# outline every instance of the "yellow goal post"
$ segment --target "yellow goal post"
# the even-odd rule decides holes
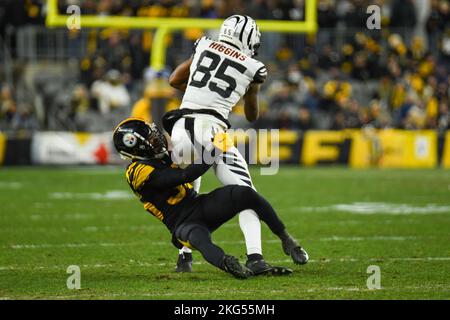
[[[151,56],[151,67],[156,70],[160,70],[165,67],[166,51],[166,42],[164,41],[167,35],[174,31],[182,30],[192,28],[207,30],[210,29],[218,29],[224,20],[218,19],[181,18],[141,17],[117,16],[105,16],[83,15],[81,11],[80,20],[80,28],[110,28],[112,27],[130,29],[142,29],[147,30],[152,29],[156,30],[153,40]],[[258,26],[262,32],[299,33],[315,33],[318,27],[317,22],[317,0],[305,0],[305,21],[258,20]],[[70,16],[58,13],[58,0],[47,0],[47,6],[46,27],[66,27]]]

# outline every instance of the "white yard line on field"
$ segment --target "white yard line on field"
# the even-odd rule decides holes
[[[11,182],[0,182],[0,189],[10,189],[17,190],[22,188],[23,184],[21,182],[17,182],[13,181]]]
[[[59,227],[61,228],[49,227],[33,227],[29,226],[23,227],[19,226],[9,227],[0,227],[0,231],[7,231],[17,233],[19,229],[21,231],[46,232],[66,232],[70,231],[77,232],[86,232],[90,233],[105,232],[129,231],[145,231],[162,229],[162,226],[159,224],[149,224],[145,225],[123,226],[118,225],[116,226],[105,225],[107,226],[87,226],[79,228]],[[239,227],[237,223],[228,223],[221,226],[221,228],[237,228]]]
[[[32,244],[17,244],[3,245],[1,249],[30,249],[53,248],[74,248],[93,247],[97,246],[104,247],[115,247],[148,245],[168,245],[170,241],[152,241],[133,242],[108,242],[76,243],[64,243],[54,244],[50,243]],[[329,236],[331,237],[313,238],[305,238],[302,240],[315,241],[401,241],[425,239],[436,239],[440,237],[432,236],[373,236],[363,237],[359,236],[357,237]],[[215,242],[218,244],[223,244],[236,245],[245,243],[241,240],[220,240]],[[264,240],[263,243],[278,243],[281,241],[277,239],[273,239],[269,240]]]
[[[319,241],[375,241],[379,240],[396,241],[416,240],[419,238],[428,238],[428,237],[406,236],[382,236],[356,237],[350,237],[334,236],[330,236],[332,237],[327,237],[319,238]]]
[[[447,205],[432,203],[421,205],[415,205],[404,203],[369,202],[354,202],[352,203],[347,203],[333,204],[325,206],[304,207],[300,206],[285,208],[283,211],[299,213],[305,212],[322,213],[334,213],[338,212],[362,215],[371,215],[375,214],[392,215],[418,215],[441,214],[450,214],[450,205]]]
[[[401,261],[419,261],[423,262],[444,261],[450,261],[450,257],[403,257],[381,258],[350,258],[331,259],[318,259],[320,260],[310,259],[308,263],[337,263],[360,262],[378,262]],[[150,262],[129,260],[131,261],[125,263],[107,264],[103,263],[87,264],[78,265],[82,269],[87,269],[127,267],[175,267],[175,262]],[[0,266],[0,271],[37,270],[52,270],[56,269],[65,270],[68,265],[26,266],[15,266],[12,265],[8,266]],[[290,259],[282,259],[278,260],[271,260],[270,263],[288,263],[293,261]],[[207,265],[208,263],[204,261],[195,261],[194,265]]]
[[[0,231],[17,233],[21,231],[44,232],[85,232],[90,233],[105,232],[130,231],[143,231],[159,229],[163,226],[159,224],[151,224],[133,225],[100,225],[98,226],[92,225],[79,228],[70,227],[61,227],[41,226],[37,227],[28,225],[26,226],[17,225],[4,227],[0,226]],[[318,224],[347,226],[356,225],[366,225],[368,222],[356,220],[348,220],[344,221],[318,221]],[[88,215],[77,213],[69,215],[63,215],[59,216],[53,215],[54,220],[58,218],[69,220],[83,220],[94,219],[96,215]],[[398,222],[394,220],[384,220],[380,221],[371,221],[370,224],[393,224]],[[221,228],[239,228],[239,223],[229,222],[221,226]],[[403,219],[400,223],[417,224],[423,223],[422,221],[409,219],[407,220]],[[45,217],[41,215],[32,215],[27,217],[34,221],[41,220]],[[302,226],[304,223],[297,221],[291,221],[288,226]],[[116,214],[115,219],[122,216]]]

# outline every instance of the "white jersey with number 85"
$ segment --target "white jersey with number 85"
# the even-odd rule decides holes
[[[198,40],[195,44],[193,57],[193,61],[190,68],[190,75],[188,85],[181,104],[180,108],[197,109],[210,109],[214,110],[227,119],[230,112],[247,91],[250,83],[256,83],[260,84],[264,82],[267,76],[267,70],[263,63],[250,57],[245,55],[233,46],[223,42],[219,42],[203,37]]]

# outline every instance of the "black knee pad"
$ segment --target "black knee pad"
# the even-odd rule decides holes
[[[187,242],[195,248],[198,244],[198,243],[205,240],[210,239],[210,231],[204,226],[200,224],[194,223],[183,223],[176,229],[175,234],[176,238],[184,242]]]
[[[202,226],[196,226],[191,230],[189,234],[189,238],[188,238],[191,245],[197,248],[200,248],[202,244],[206,244],[211,242],[211,235],[208,229]]]

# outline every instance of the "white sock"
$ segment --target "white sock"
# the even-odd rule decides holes
[[[194,191],[197,191],[195,192],[200,193],[201,179],[201,177],[198,178],[194,181],[192,183]]]
[[[181,249],[179,249],[179,254],[186,253],[192,253],[192,250],[190,248],[183,246],[183,248]]]
[[[239,221],[240,227],[244,235],[246,245],[247,253],[248,255],[253,254],[262,254],[261,231],[261,224],[258,216],[255,211],[250,209],[246,209],[239,213]]]

